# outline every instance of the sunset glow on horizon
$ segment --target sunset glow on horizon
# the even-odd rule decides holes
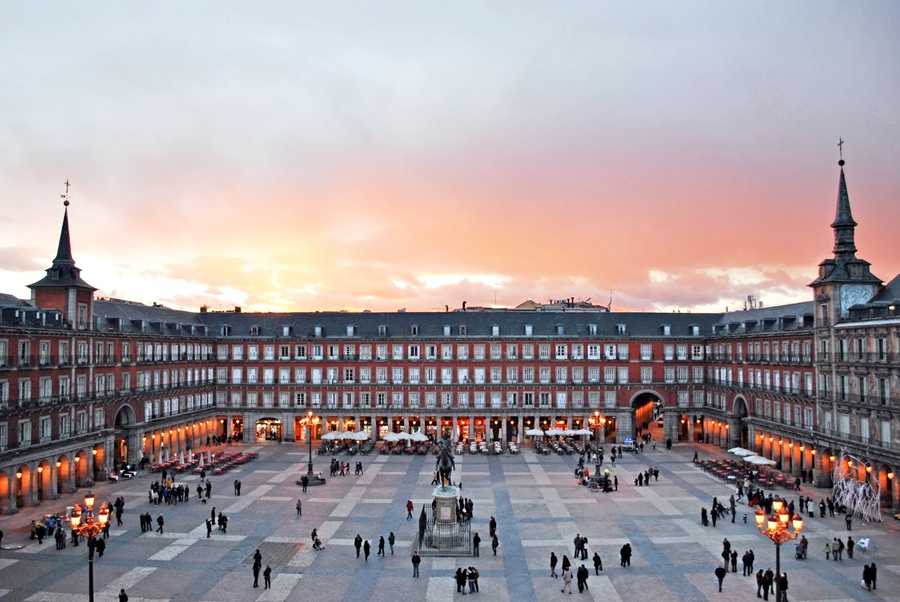
[[[16,1],[0,6],[0,79],[5,85],[0,100],[0,291],[26,299],[55,256],[63,213],[64,181],[71,181],[69,219],[74,260],[98,295],[189,310],[298,311],[444,311],[445,307],[501,307],[573,297],[620,311],[719,311],[739,309],[749,295],[769,306],[810,300],[818,263],[832,255],[840,137],[859,252],[884,282],[900,273],[900,122],[899,5],[892,2],[740,5],[708,2],[612,4],[428,3],[398,1],[368,5],[346,2],[249,4],[228,2],[46,5]]]

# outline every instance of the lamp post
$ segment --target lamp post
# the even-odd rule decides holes
[[[607,419],[600,414],[599,410],[595,410],[590,420],[591,425],[595,431],[595,441],[597,448],[596,457],[597,455],[597,460],[595,464],[595,474],[599,476],[600,474],[600,455],[602,451],[600,448],[601,443],[600,432],[603,428]]]
[[[780,551],[781,545],[786,542],[797,538],[801,533],[803,526],[803,519],[796,513],[792,518],[783,499],[777,498],[772,501],[772,516],[767,517],[762,507],[758,507],[755,517],[759,531],[775,543],[776,551],[775,600],[780,602],[782,598],[781,586]],[[789,529],[789,522],[793,528],[793,533]]]
[[[301,421],[307,430],[307,435],[309,450],[308,471],[306,476],[308,481],[307,486],[313,486],[324,485],[326,481],[322,478],[318,477],[313,471],[312,448],[312,430],[314,426],[319,424],[320,418],[314,415],[313,411],[309,410],[306,417]]]
[[[89,602],[94,602],[93,565],[93,558],[96,540],[96,536],[101,533],[107,524],[109,516],[109,505],[103,502],[97,514],[97,520],[94,519],[93,508],[95,501],[95,495],[89,491],[85,498],[86,513],[82,513],[82,508],[76,504],[70,518],[73,533],[77,536],[86,536],[88,540],[89,594]]]

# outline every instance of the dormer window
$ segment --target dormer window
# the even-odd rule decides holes
[[[388,330],[388,329],[387,325],[379,325],[378,328],[378,335],[381,336],[387,336]]]
[[[620,335],[625,335],[626,333],[626,326],[624,323],[620,323],[616,325],[617,334]]]
[[[671,327],[669,324],[665,324],[663,325],[662,326],[662,332],[664,336],[671,336]]]
[[[533,336],[533,325],[529,324],[524,325],[525,336]]]
[[[459,332],[460,336],[466,336],[467,334],[467,326],[465,325],[460,325],[459,328]]]
[[[444,325],[443,328],[443,336],[451,336],[451,326],[449,325]]]
[[[292,327],[290,326],[283,326],[282,329],[282,336],[287,337],[291,336],[292,332]]]
[[[252,325],[250,331],[251,336],[259,336],[261,332],[261,327],[257,325]]]
[[[589,335],[594,336],[596,336],[598,331],[598,326],[595,324],[589,324],[588,328],[589,330]]]
[[[346,328],[346,333],[348,337],[352,337],[355,336],[355,332],[356,328],[354,325],[347,325]]]
[[[418,336],[419,334],[419,326],[417,325],[412,325],[410,329],[410,332],[411,336]]]
[[[562,336],[565,334],[565,330],[563,325],[557,323],[556,328],[556,335],[558,336]]]
[[[492,336],[496,337],[500,335],[500,326],[498,325],[492,325]]]
[[[323,336],[324,330],[322,326],[315,326],[314,331],[314,336],[318,338],[320,338]]]

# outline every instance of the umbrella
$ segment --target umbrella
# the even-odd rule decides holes
[[[529,436],[543,436],[544,432],[541,430],[536,428],[532,428],[525,431],[525,434]]]
[[[584,428],[574,431],[575,436],[576,435],[593,435],[593,432],[587,429]]]
[[[356,437],[355,438],[356,433],[348,431],[341,433],[341,438],[344,439],[355,439]]]
[[[352,438],[358,441],[363,441],[369,439],[369,435],[367,432],[361,431],[353,434]]]
[[[413,441],[420,442],[424,442],[428,440],[428,437],[422,433],[418,432],[411,434],[411,440]]]
[[[397,435],[398,439],[407,441],[411,440],[412,436],[408,433],[404,431],[404,432],[397,433]]]
[[[778,462],[756,455],[751,456],[746,456],[743,461],[758,465],[774,465]]]
[[[739,447],[735,447],[728,450],[729,453],[740,456],[748,456],[757,455],[753,452],[744,448]]]
[[[199,456],[199,467],[204,467],[204,455],[201,453]]]
[[[399,440],[399,436],[398,434],[393,432],[389,432],[382,438],[386,441],[391,442],[395,442]]]
[[[557,436],[562,435],[564,431],[554,428],[549,430],[545,433],[549,436]]]
[[[342,433],[341,433],[337,431],[333,431],[325,434],[320,438],[323,440],[334,440],[338,439],[342,437]]]

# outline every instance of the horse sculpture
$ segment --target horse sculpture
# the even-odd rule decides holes
[[[439,448],[438,457],[436,463],[436,468],[441,484],[441,490],[446,491],[447,484],[452,483],[451,479],[452,471],[455,467],[455,462],[453,456],[453,452],[449,442],[446,438],[439,441]]]

